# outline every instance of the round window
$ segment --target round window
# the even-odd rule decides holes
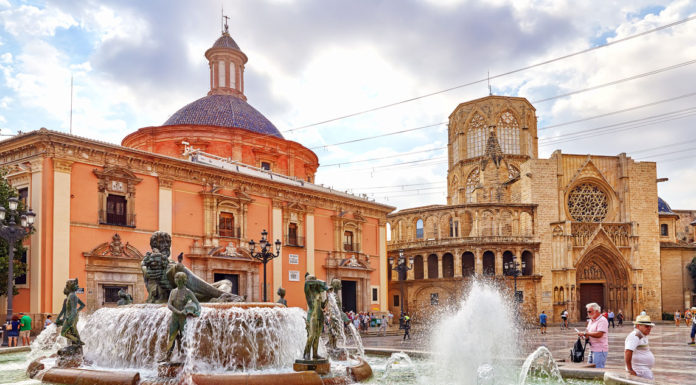
[[[573,188],[569,194],[567,203],[569,212],[571,216],[575,221],[584,222],[601,222],[606,218],[608,210],[608,199],[605,193],[600,188],[593,184],[589,183],[583,183]]]

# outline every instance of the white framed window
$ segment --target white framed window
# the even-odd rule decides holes
[[[371,302],[372,304],[379,303],[379,286],[371,286]]]
[[[236,79],[235,64],[231,62],[230,62],[229,66],[230,86],[232,88],[236,88]]]
[[[300,281],[300,272],[298,271],[291,270],[287,273],[289,273],[289,281]]]
[[[224,61],[219,61],[218,64],[218,87],[226,87],[225,80],[225,74],[226,70]]]

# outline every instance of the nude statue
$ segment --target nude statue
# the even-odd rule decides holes
[[[76,292],[79,289],[78,278],[67,280],[64,292],[66,298],[63,303],[62,309],[55,322],[57,326],[62,326],[61,335],[69,340],[72,346],[73,345],[81,346],[85,344],[81,340],[77,329],[77,325],[79,318],[79,313],[86,305],[77,297]]]
[[[199,302],[193,292],[186,287],[187,279],[187,275],[181,271],[175,274],[175,280],[177,287],[170,292],[168,303],[168,307],[172,314],[169,329],[169,338],[168,340],[166,361],[169,361],[175,345],[178,344],[180,354],[182,349],[181,341],[188,316],[199,316],[201,311],[201,307]]]
[[[304,289],[308,306],[306,326],[307,328],[307,342],[304,351],[303,358],[306,360],[319,360],[324,359],[318,355],[318,345],[322,330],[324,321],[324,308],[327,300],[323,300],[322,295],[328,288],[324,281],[318,280],[312,275],[306,275]]]

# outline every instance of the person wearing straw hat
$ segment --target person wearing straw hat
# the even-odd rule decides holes
[[[633,323],[635,328],[625,339],[625,350],[624,354],[626,371],[632,375],[648,379],[653,379],[652,367],[654,366],[655,360],[654,356],[649,348],[647,337],[655,325],[651,320],[649,315],[639,315]]]
[[[687,344],[692,345],[696,344],[695,338],[696,336],[696,322],[693,321],[695,321],[693,318],[694,314],[696,314],[696,306],[695,306],[691,308],[692,318],[692,324],[690,336],[692,341]]]

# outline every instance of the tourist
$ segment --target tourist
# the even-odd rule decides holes
[[[389,310],[388,317],[388,321],[389,325],[392,325],[393,323],[393,318],[394,316],[392,312],[390,311]]]
[[[695,337],[696,339],[696,322],[692,322],[691,333],[690,331],[691,342],[689,342],[689,345],[693,345],[696,344]],[[692,317],[693,319],[693,316],[696,312],[696,306],[695,306],[691,308]]]
[[[589,317],[588,324],[584,332],[578,332],[578,336],[585,338],[588,338],[591,346],[591,352],[590,357],[591,363],[594,363],[596,368],[604,368],[605,366],[608,352],[608,321],[601,313],[601,307],[596,303],[590,303],[586,305],[588,317]]]
[[[10,323],[6,324],[6,330],[8,338],[8,347],[16,347],[18,342],[18,338],[20,333],[20,321],[19,317],[15,314],[12,318]]]
[[[684,313],[685,325],[686,323],[687,328],[691,325],[692,317],[692,312],[687,308]]]
[[[384,315],[382,315],[381,322],[380,321],[379,331],[382,336],[384,336],[386,335],[387,325],[387,317]]]
[[[635,329],[625,338],[625,353],[624,351],[625,367],[629,374],[652,380],[653,376],[652,370],[655,360],[654,356],[649,348],[647,337],[655,325],[648,315],[642,315],[637,317],[634,323]]]
[[[569,316],[567,309],[564,309],[561,314],[562,321],[561,325],[561,329],[562,331],[565,327],[566,331],[568,328],[568,314]]]
[[[356,330],[356,331],[360,331],[360,325],[359,316],[356,314],[353,319],[353,325]]]
[[[680,322],[681,314],[679,310],[677,310],[674,312],[674,316],[675,326],[678,327],[680,326]]]
[[[52,317],[52,315],[47,315],[47,317],[44,323],[44,329],[53,324]]]
[[[547,322],[547,316],[545,313],[545,311],[541,311],[543,312],[539,315],[540,324],[540,328],[541,334],[546,334]]]
[[[621,310],[619,309],[618,313],[616,317],[618,322],[618,327],[622,327],[624,318],[624,316]]]
[[[20,338],[23,346],[28,346],[30,343],[30,336],[32,319],[26,314],[20,311]]]
[[[403,340],[406,340],[408,336],[409,341],[411,339],[410,332],[411,325],[410,318],[408,315],[404,315],[404,322],[403,326],[404,332]]]
[[[615,320],[615,315],[611,309],[610,309],[608,313],[608,321],[611,325],[613,329],[615,327],[614,318]]]

